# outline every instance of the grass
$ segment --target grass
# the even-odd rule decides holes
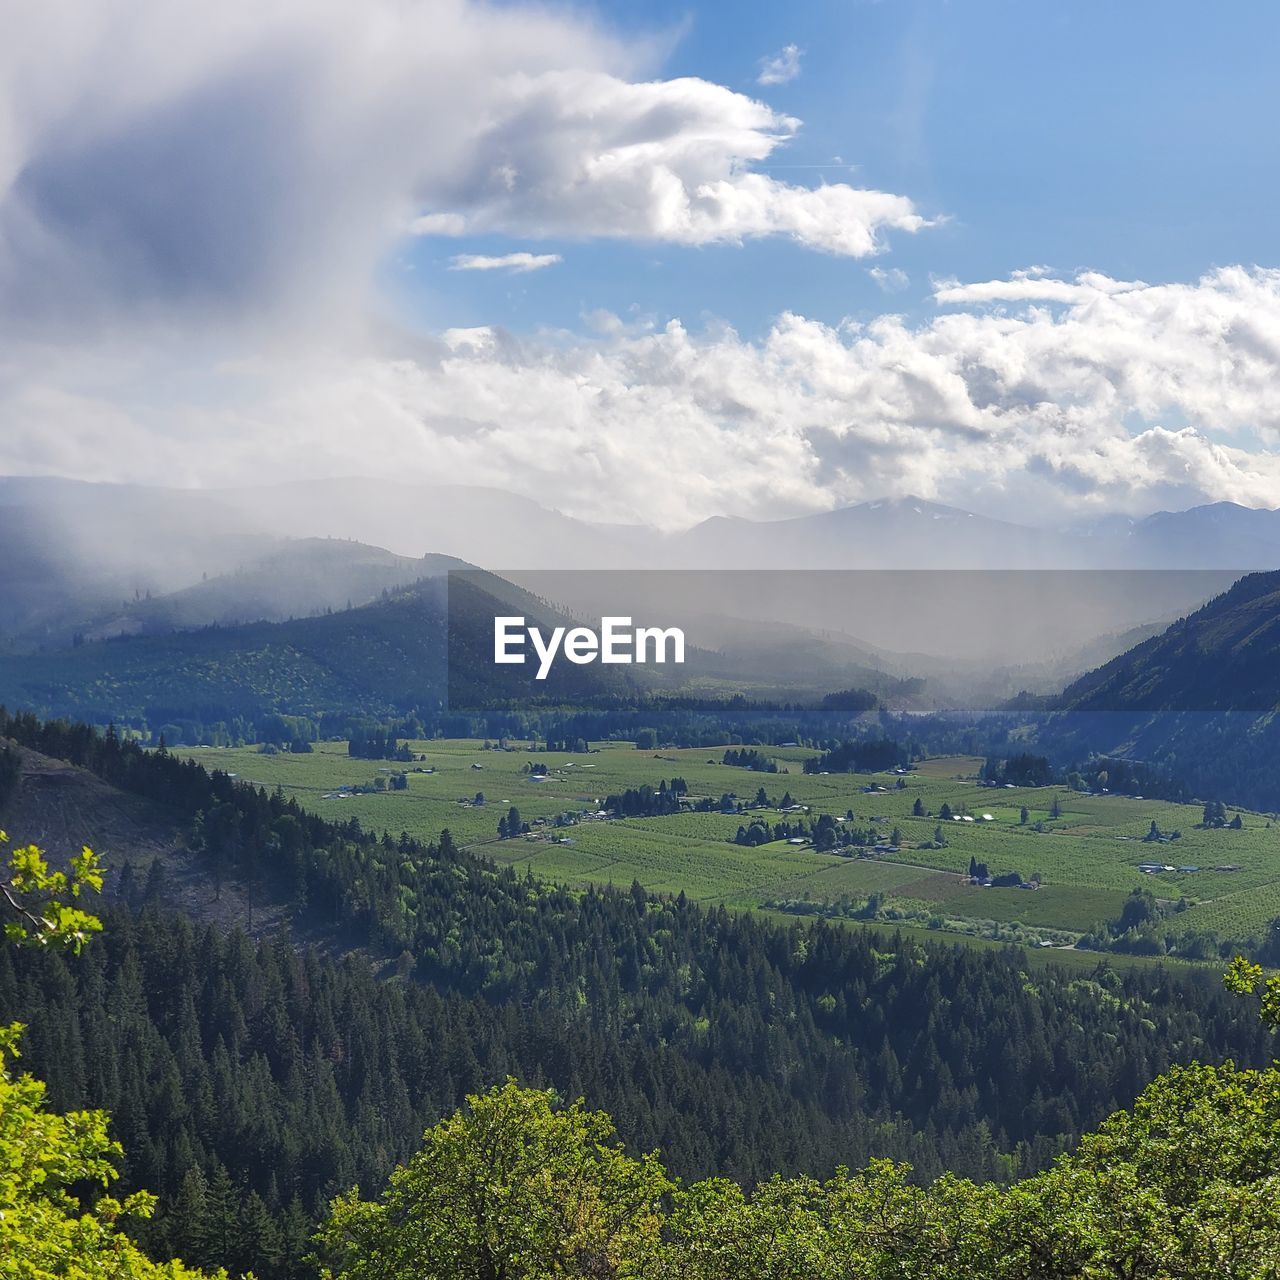
[[[1259,932],[1280,910],[1280,832],[1262,815],[1243,813],[1243,830],[1201,830],[1199,807],[1118,796],[1073,794],[1064,788],[987,789],[976,782],[981,761],[961,756],[926,761],[908,775],[804,775],[800,764],[811,752],[801,748],[764,749],[788,772],[761,774],[718,763],[724,748],[643,752],[628,744],[601,744],[589,755],[486,750],[476,741],[435,740],[411,744],[432,772],[409,772],[407,791],[342,796],[338,790],[405,766],[349,758],[344,743],[320,743],[310,755],[264,754],[257,749],[182,748],[182,754],[272,789],[277,786],[322,816],[354,817],[369,828],[432,838],[447,827],[458,842],[551,880],[573,885],[638,882],[653,891],[683,891],[700,902],[745,907],[794,898],[818,903],[883,894],[888,902],[952,919],[994,921],[1079,933],[1117,914],[1129,890],[1149,887],[1159,898],[1193,903],[1174,919],[1177,930],[1212,928],[1225,937]],[[872,858],[843,858],[780,842],[749,849],[731,843],[742,815],[687,812],[660,818],[580,823],[561,832],[573,843],[557,844],[544,837],[498,841],[497,820],[514,804],[526,822],[594,809],[608,793],[683,776],[692,796],[719,797],[727,791],[750,803],[761,785],[775,801],[787,790],[814,815],[855,813],[856,825],[903,832],[899,850]],[[973,887],[963,878],[973,857],[996,873],[1012,871],[1044,881],[1039,891]],[[1136,867],[1143,861],[1202,867],[1200,872],[1144,875]],[[1155,845],[1143,842],[1153,820],[1162,832],[1181,831],[1180,839]],[[534,781],[523,769],[535,759],[549,766],[546,781]],[[938,822],[942,804],[976,820]],[[947,846],[926,849],[941,824]],[[759,814],[772,823],[783,816],[767,809]],[[912,815],[918,799],[930,816]],[[1234,872],[1213,870],[1224,863],[1240,867]]]

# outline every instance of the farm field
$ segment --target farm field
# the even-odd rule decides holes
[[[1242,829],[1202,829],[1200,807],[1121,796],[1076,794],[1064,787],[994,789],[979,785],[980,759],[952,757],[923,761],[907,774],[803,774],[802,763],[813,752],[803,748],[760,748],[778,763],[779,773],[760,773],[720,763],[724,747],[640,752],[630,744],[602,743],[587,754],[486,750],[478,740],[429,740],[409,744],[419,759],[409,765],[349,758],[345,743],[318,743],[311,754],[265,754],[256,748],[180,748],[181,754],[271,789],[277,786],[322,817],[356,817],[366,828],[433,838],[447,827],[458,842],[544,878],[571,885],[640,883],[653,891],[684,892],[700,902],[752,909],[782,902],[815,914],[837,903],[855,909],[873,894],[890,919],[1004,940],[1064,943],[1117,915],[1132,888],[1149,888],[1161,901],[1190,904],[1169,922],[1179,933],[1209,928],[1226,937],[1260,932],[1280,911],[1280,829],[1266,816],[1242,811]],[[684,778],[690,798],[733,796],[752,805],[761,786],[774,806],[787,793],[808,811],[782,815],[775,806],[739,813],[683,812],[662,817],[580,821],[557,829],[556,816],[594,812],[609,793]],[[751,847],[732,843],[740,824],[829,814],[841,820],[852,810],[855,827],[876,829],[883,845],[896,826],[901,845],[868,857],[840,856],[782,840]],[[971,857],[996,874],[1012,871],[1042,881],[1039,890],[974,886],[966,876]],[[342,790],[406,768],[407,789],[356,795]],[[497,823],[514,805],[533,830],[528,836],[499,841]],[[1142,874],[1139,862],[1200,869]],[[1153,820],[1162,833],[1180,832],[1178,839],[1144,842]],[[548,766],[541,782],[527,771],[534,761]],[[939,821],[944,803],[960,820]],[[939,825],[946,845],[933,847]],[[912,813],[918,800],[927,816]]]

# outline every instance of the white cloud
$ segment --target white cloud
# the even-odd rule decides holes
[[[406,234],[594,237],[709,245],[772,235],[854,258],[876,253],[888,232],[926,225],[907,197],[844,185],[791,186],[758,170],[798,124],[747,96],[699,79],[653,80],[654,66],[568,12],[447,0],[234,0],[191,8],[159,0],[46,0],[0,17],[0,470],[207,483],[367,472],[509,486],[586,515],[680,524],[716,512],[790,512],[904,492],[1044,518],[1079,508],[1130,509],[1222,498],[1274,506],[1280,497],[1280,272],[1239,267],[1168,285],[1030,269],[1009,280],[938,285],[938,314],[917,325],[893,316],[841,327],[784,314],[762,339],[594,318],[594,333],[514,337],[493,326],[453,329],[435,316],[436,341],[391,334],[373,322],[380,271]]]
[[[776,54],[762,59],[760,63],[761,70],[756,82],[762,86],[785,84],[795,79],[800,73],[801,50],[794,44],[788,44]]]
[[[903,291],[910,286],[910,279],[907,273],[899,268],[883,268],[878,266],[868,269],[868,275],[885,293],[894,293]]]
[[[282,315],[307,328],[367,313],[380,266],[409,227],[436,236],[499,231],[525,237],[613,237],[701,244],[775,235],[827,252],[860,255],[880,250],[885,233],[927,225],[906,196],[839,185],[814,189],[782,183],[752,170],[796,132],[798,122],[727,88],[698,79],[654,80],[650,46],[613,40],[585,17],[534,6],[481,4],[474,0],[372,0],[354,7],[344,0],[227,0],[218,4],[176,7],[167,0],[48,0],[41,5],[8,6],[0,20],[0,331],[65,340],[69,329],[120,332],[123,321],[171,329],[174,316],[281,327]]]
[[[462,227],[463,217],[432,201],[470,162],[478,124],[518,81],[583,67],[622,78],[634,70],[635,57],[586,22],[513,6],[491,7],[464,0],[371,0],[354,8],[343,0],[233,0],[211,5],[175,6],[164,0],[49,0],[38,6],[8,6],[0,22],[0,329],[65,343],[71,330],[134,334],[146,325],[169,330],[258,318],[273,339],[293,326],[335,325],[367,313],[380,266],[413,216],[440,213],[445,230]]]
[[[778,235],[826,252],[858,257],[881,251],[885,230],[915,231],[930,224],[907,197],[840,184],[800,187],[751,170],[793,134],[800,123],[738,93],[697,78],[631,83],[603,72],[576,70],[510,77],[466,140],[452,174],[429,194],[434,207],[410,225],[419,234],[450,235],[497,232],[534,238],[553,236],[608,237],[704,244]]]
[[[959,304],[1013,302],[1086,303],[1095,298],[1145,290],[1148,286],[1142,281],[1117,281],[1095,272],[1084,272],[1071,281],[1052,277],[1043,267],[1014,273],[1010,280],[963,284],[952,281],[937,282],[934,293],[935,301],[942,305]]]
[[[537,271],[563,262],[560,254],[532,254],[528,252],[516,252],[498,256],[471,254],[457,255],[451,259],[449,270],[454,271],[489,271],[496,270],[519,274]]]
[[[92,386],[13,386],[1,411],[0,471],[55,470],[91,476],[214,483],[304,475],[370,474],[507,487],[581,515],[610,520],[644,519],[675,527],[717,512],[783,515],[887,495],[911,494],[1039,522],[1092,511],[1148,509],[1226,499],[1257,506],[1280,502],[1280,271],[1230,268],[1187,284],[1131,285],[1097,276],[1042,280],[1041,298],[1009,311],[996,282],[944,290],[952,309],[916,326],[894,316],[835,327],[787,313],[757,342],[722,327],[692,334],[676,321],[654,330],[600,321],[591,337],[560,333],[522,339],[493,326],[447,331],[440,341],[397,357],[262,364],[228,404],[150,403],[154,381],[142,370],[129,397],[120,371],[95,371]],[[59,430],[62,420],[104,426]],[[112,438],[129,438],[128,451],[113,449]]]

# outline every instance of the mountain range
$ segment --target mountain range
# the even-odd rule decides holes
[[[541,502],[493,488],[442,484],[414,485],[351,477],[236,489],[185,489],[90,483],[42,477],[0,477],[0,535],[6,542],[20,535],[51,553],[74,551],[83,562],[101,567],[114,558],[132,581],[168,591],[189,583],[195,561],[205,573],[223,572],[281,539],[333,537],[359,541],[414,559],[428,553],[451,555],[499,572],[521,569],[750,568],[1032,568],[1280,569],[1280,512],[1221,502],[1134,519],[1113,517],[1064,529],[1034,528],[911,497],[873,501],[819,513],[775,519],[713,517],[682,531],[664,532],[641,525],[615,525],[585,522],[554,509],[554,493]]]
[[[1231,689],[1269,689],[1265,629],[1249,613],[1276,603],[1252,586],[1222,595],[1244,568],[1280,566],[1280,513],[1222,504],[1062,530],[1033,529],[914,499],[867,503],[817,515],[766,521],[716,518],[674,535],[638,527],[592,525],[492,488],[392,485],[366,480],[307,482],[242,490],[198,491],[0,477],[0,701],[100,721],[203,705],[228,715],[344,709],[380,715],[438,702],[444,694],[444,574],[479,564],[505,571],[473,580],[477,619],[505,598],[513,610],[556,621],[615,612],[687,627],[694,659],[684,674],[701,687],[749,689],[761,696],[805,696],[859,686],[904,709],[995,706],[1023,688],[1044,697],[1070,684],[1062,708],[1091,713],[1107,700],[1126,711],[1167,710],[1178,678],[1184,711],[1193,691],[1221,706]],[[1199,607],[1214,598],[1230,599],[1240,636],[1212,610],[1235,667],[1252,653],[1250,670],[1205,672],[1186,650],[1173,662],[1174,638],[1209,628]],[[479,620],[462,646],[484,654],[488,642]],[[481,702],[496,691],[482,678],[466,694]]]
[[[1225,501],[1136,519],[1115,519],[1059,530],[1016,524],[909,497],[864,503],[818,514],[774,520],[715,517],[667,539],[690,567],[985,569],[1264,569],[1280,567],[1280,510],[1253,509]]]
[[[586,523],[537,502],[495,489],[444,485],[416,486],[361,479],[306,481],[248,489],[198,490],[88,483],[41,477],[0,477],[0,639],[17,648],[67,645],[73,637],[98,638],[220,623],[285,619],[371,601],[383,590],[415,580],[423,556],[451,556],[518,580],[522,573],[573,570],[1066,570],[1093,569],[1236,570],[1280,568],[1280,513],[1221,503],[1129,521],[1116,518],[1066,531],[1030,528],[912,498],[871,502],[819,514],[773,520],[715,517],[682,532]],[[1166,619],[1212,595],[1226,580],[1174,589],[1167,605],[1146,616],[1116,615],[1098,633]],[[893,638],[858,633],[853,638],[894,650],[905,648]]]

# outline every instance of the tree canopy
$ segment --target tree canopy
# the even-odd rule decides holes
[[[1047,1171],[1014,1185],[979,1184],[947,1173],[926,1187],[912,1183],[910,1166],[878,1159],[856,1173],[842,1168],[830,1179],[774,1176],[750,1191],[719,1176],[681,1188],[669,1180],[655,1155],[632,1159],[615,1146],[609,1117],[574,1105],[558,1110],[552,1094],[507,1084],[468,1100],[467,1108],[426,1132],[422,1151],[394,1175],[381,1201],[363,1202],[355,1193],[337,1200],[320,1238],[338,1280],[740,1280],[968,1280],[1103,1280],[1255,1280],[1280,1274],[1280,1069],[1242,1071],[1230,1065],[1176,1068],[1147,1087],[1131,1111],[1117,1113]]]
[[[15,1077],[10,1066],[17,1057],[22,1025],[14,1022],[0,1030],[0,1275],[28,1280],[56,1277],[72,1280],[177,1280],[200,1275],[177,1262],[154,1264],[117,1225],[125,1218],[147,1219],[155,1209],[156,1197],[139,1190],[121,1199],[102,1194],[119,1176],[115,1163],[124,1155],[121,1145],[109,1137],[107,1113],[92,1109],[59,1114],[46,1109],[46,1085],[26,1074]],[[87,847],[71,861],[69,872],[53,872],[37,845],[14,849],[0,884],[0,898],[14,919],[6,922],[5,937],[10,945],[65,947],[77,952],[90,934],[102,927],[97,918],[76,905],[84,890],[99,891],[103,882],[97,858]],[[86,1186],[92,1190],[87,1198],[77,1192]]]

